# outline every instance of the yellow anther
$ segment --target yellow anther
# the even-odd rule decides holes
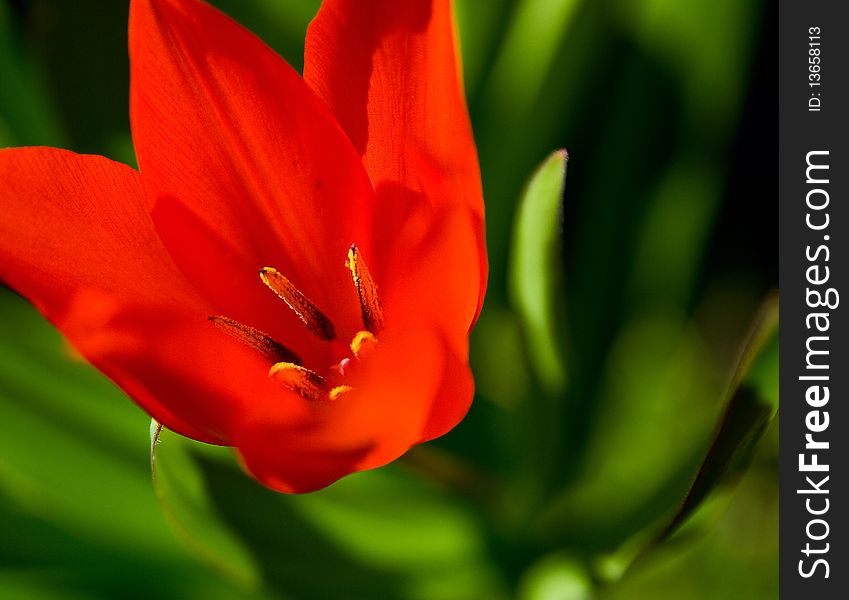
[[[353,390],[353,387],[346,385],[341,385],[335,387],[330,391],[328,396],[331,401],[337,400],[337,399]]]
[[[376,286],[366,265],[355,244],[349,248],[346,265],[351,272],[360,302],[363,324],[368,331],[374,334],[379,334],[384,324],[382,307],[379,300]]]
[[[323,340],[332,342],[336,337],[335,327],[330,319],[283,275],[275,269],[270,267],[266,267],[260,270],[260,279],[285,302],[297,315],[310,331]]]
[[[378,342],[377,338],[369,331],[359,331],[354,337],[350,345],[351,350],[356,358],[362,359],[372,351],[377,346]]]
[[[221,316],[211,316],[207,318],[217,327],[231,336],[264,356],[273,363],[285,362],[287,363],[302,364],[301,359],[293,352],[266,334],[254,328],[242,324],[237,321]]]
[[[305,398],[311,400],[317,400],[323,397],[326,392],[324,379],[316,373],[304,367],[288,362],[278,362],[272,366],[269,372],[269,376],[300,395]]]

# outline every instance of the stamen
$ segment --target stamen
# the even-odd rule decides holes
[[[346,385],[341,385],[335,387],[330,391],[328,396],[331,401],[334,401],[353,390],[353,387]]]
[[[324,379],[316,373],[304,367],[288,362],[278,362],[269,369],[269,376],[281,383],[286,387],[292,390],[307,399],[316,400],[323,398],[326,392]]]
[[[374,334],[380,333],[384,324],[382,308],[377,293],[376,286],[364,261],[359,254],[355,243],[349,248],[346,265],[351,271],[354,283],[360,300],[363,323],[368,331]]]
[[[260,268],[260,277],[264,283],[282,299],[297,315],[312,333],[326,341],[333,341],[336,337],[335,327],[328,317],[317,307],[284,276],[275,269],[270,267]]]
[[[266,334],[252,327],[244,325],[232,319],[222,316],[211,316],[207,318],[218,328],[261,354],[274,363],[286,362],[298,365],[303,364],[299,356],[295,353]]]
[[[377,339],[370,331],[359,331],[354,337],[350,345],[351,350],[356,358],[362,359],[376,347],[378,343]]]

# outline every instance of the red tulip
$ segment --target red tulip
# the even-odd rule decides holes
[[[200,0],[132,0],[130,12],[131,124],[139,171],[104,158],[49,148],[0,150],[0,278],[27,298],[96,366],[157,420],[178,433],[209,443],[234,446],[247,469],[265,485],[288,493],[316,490],[352,472],[387,464],[415,445],[446,433],[464,417],[474,392],[467,361],[468,335],[482,304],[486,275],[480,176],[460,79],[449,0],[325,0],[308,33],[303,78],[251,33]]]

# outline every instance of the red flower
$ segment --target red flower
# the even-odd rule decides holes
[[[131,123],[139,171],[105,159],[46,147],[0,150],[0,278],[32,301],[85,356],[163,425],[197,440],[236,447],[245,465],[261,482],[280,491],[301,492],[320,488],[351,472],[384,465],[416,444],[444,434],[459,422],[469,407],[474,387],[467,363],[467,337],[482,304],[486,275],[482,201],[477,160],[460,82],[449,0],[326,0],[308,32],[304,78],[249,32],[200,0],[132,0],[130,17]]]

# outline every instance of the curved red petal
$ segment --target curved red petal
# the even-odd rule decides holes
[[[342,324],[356,324],[357,307],[343,261],[351,242],[369,248],[373,190],[357,154],[332,115],[292,68],[251,33],[219,11],[198,0],[132,0],[130,27],[131,86],[131,124],[145,193],[160,235],[185,275],[216,304],[220,312],[275,335],[299,350],[310,344],[309,334],[258,281],[257,269],[268,265],[278,268],[313,301]]]
[[[397,225],[383,214],[403,210],[396,207],[423,202],[438,212],[449,206],[467,208],[473,216],[480,276],[475,294],[479,313],[486,284],[486,261],[483,231],[483,204],[477,156],[463,93],[450,0],[325,0],[309,29],[306,44],[304,79],[326,102],[359,151],[379,197],[381,220],[374,224],[378,238],[396,239]]]
[[[98,156],[85,156],[50,148],[0,149],[0,178],[3,182],[0,218],[0,279],[29,299],[92,362],[170,428],[197,439],[214,442],[221,440],[199,424],[192,413],[185,410],[178,416],[167,401],[175,399],[172,393],[139,398],[132,392],[156,376],[146,366],[153,346],[141,342],[127,345],[123,350],[126,360],[120,370],[101,350],[106,346],[118,346],[127,341],[125,331],[116,330],[109,322],[120,313],[139,335],[154,324],[133,321],[138,312],[129,306],[156,306],[159,312],[204,315],[209,310],[186,282],[157,237],[142,198],[137,173],[129,167]]]
[[[439,386],[439,390],[433,401],[419,442],[425,442],[439,437],[447,433],[460,423],[467,413],[473,400],[475,386],[473,376],[466,359],[467,352],[462,350],[459,354],[451,348],[446,348],[446,361],[442,380]]]
[[[447,333],[458,352],[466,350],[468,333],[479,310],[480,280],[486,275],[478,252],[479,244],[475,218],[464,208],[450,208],[435,214],[429,211],[426,217],[414,218],[403,236],[398,239],[395,252],[390,256],[388,271],[396,273],[404,273],[403,277],[389,278],[380,290],[385,309],[387,321],[402,323],[431,323]]]
[[[53,148],[30,147],[0,150],[0,178],[2,182],[3,209],[0,216],[0,251],[4,256],[0,268],[4,277],[19,290],[24,283],[36,303],[60,318],[72,299],[72,293],[80,288],[93,287],[127,298],[185,306],[197,302],[197,297],[187,285],[158,238],[142,200],[137,172],[130,167],[99,156],[81,155]]]
[[[361,153],[375,187],[384,182],[400,183],[412,190],[427,193],[431,176],[451,180],[454,196],[431,199],[435,203],[464,203],[479,213],[483,211],[478,163],[463,92],[454,36],[450,0],[325,0],[308,31],[305,59],[304,78],[324,99]],[[420,162],[430,163],[437,173],[424,172],[419,167]]]

